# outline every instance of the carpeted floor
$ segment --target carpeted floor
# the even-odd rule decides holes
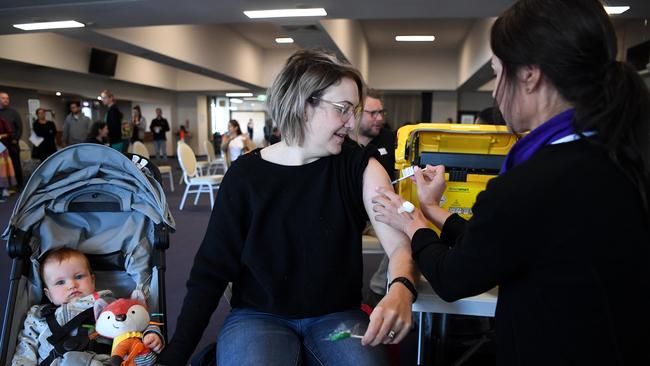
[[[210,215],[210,203],[208,194],[202,194],[197,206],[193,205],[194,194],[187,202],[182,212],[178,208],[185,185],[176,185],[180,176],[180,170],[175,160],[169,159],[174,168],[175,192],[170,192],[167,179],[163,180],[164,187],[171,210],[177,225],[175,233],[171,235],[171,246],[167,253],[167,272],[166,277],[168,316],[169,327],[171,336],[176,326],[176,318],[180,310],[185,293],[185,283],[189,275],[194,256],[203,238]],[[198,350],[215,341],[216,337],[221,326],[230,309],[227,303],[222,299],[218,308],[213,315],[200,343],[197,347]],[[416,365],[417,342],[415,329],[400,346],[400,365]],[[8,290],[8,281],[11,265],[9,258],[5,255],[0,255],[0,294],[6,294]],[[0,224],[4,228],[10,217],[18,195],[12,195],[6,203],[0,203]],[[381,257],[377,255],[364,255],[364,283],[367,284],[370,277],[378,265]],[[466,365],[494,365],[494,357],[490,355],[486,358],[482,357]],[[0,295],[0,304],[4,312],[6,297]]]

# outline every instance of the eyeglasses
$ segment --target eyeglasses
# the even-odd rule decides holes
[[[379,110],[375,110],[371,111],[363,109],[365,110],[363,111],[370,114],[372,118],[377,118],[380,114],[382,117],[386,117],[387,115],[387,111],[383,109]]]
[[[360,106],[356,106],[356,107],[351,104],[347,102],[342,103],[329,101],[321,98],[315,97],[311,97],[312,101],[313,100],[324,102],[333,106],[339,113],[342,121],[348,121],[350,117],[354,115],[355,119],[358,119],[360,112]]]

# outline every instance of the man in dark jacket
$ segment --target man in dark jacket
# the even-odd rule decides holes
[[[10,124],[12,131],[12,138],[9,145],[7,148],[14,167],[17,184],[17,188],[20,189],[23,184],[23,177],[20,156],[19,140],[21,139],[23,127],[21,118],[18,112],[14,109],[10,107],[10,98],[7,92],[0,92],[0,117]]]
[[[168,122],[165,118],[162,117],[162,111],[160,108],[156,108],[156,117],[152,120],[150,125],[150,129],[153,134],[153,138],[155,147],[155,154],[154,158],[160,159],[161,155],[163,157],[163,161],[167,162],[166,139],[166,134],[170,129]]]

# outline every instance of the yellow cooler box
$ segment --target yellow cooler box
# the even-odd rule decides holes
[[[421,123],[421,124],[404,126],[397,131],[396,168],[399,171],[409,166],[444,165],[447,187],[440,206],[469,220],[472,215],[472,208],[479,192],[484,190],[488,181],[498,174],[506,155],[517,139],[505,126]],[[400,196],[418,205],[416,186],[409,178],[399,182],[397,189]]]

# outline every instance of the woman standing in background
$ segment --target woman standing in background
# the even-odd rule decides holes
[[[139,105],[134,105],[132,113],[132,130],[131,143],[138,141],[143,141],[145,125],[146,121],[142,115],[141,110]]]
[[[33,157],[42,161],[57,151],[56,146],[55,139],[57,132],[54,122],[47,120],[46,119],[45,109],[41,108],[36,109],[37,120],[32,124],[33,132],[39,137],[43,138],[42,142],[33,148],[32,155]]]

